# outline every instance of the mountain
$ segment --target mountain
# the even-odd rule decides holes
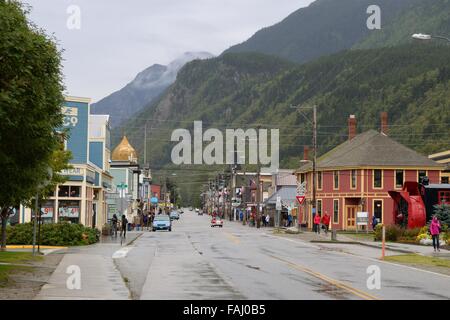
[[[299,9],[277,24],[263,29],[255,33],[251,38],[244,42],[231,47],[224,52],[257,52],[282,57],[298,63],[303,63],[325,55],[333,54],[346,49],[366,49],[389,46],[393,46],[412,42],[411,35],[415,33],[422,33],[448,36],[450,32],[450,0],[317,0],[307,7]],[[366,23],[369,16],[366,9],[373,4],[379,5],[381,12],[381,30],[369,30]]]
[[[447,46],[416,43],[401,46],[364,50],[351,50],[318,59],[303,65],[296,65],[272,56],[250,53],[228,53],[214,59],[189,63],[179,72],[177,80],[159,100],[145,109],[136,117],[127,122],[125,133],[138,150],[143,150],[143,131],[141,118],[152,120],[152,125],[147,142],[148,158],[153,170],[185,170],[176,182],[190,186],[183,190],[184,196],[189,198],[198,191],[199,183],[207,179],[209,172],[220,169],[220,165],[201,169],[197,166],[171,166],[171,148],[176,144],[170,141],[172,131],[177,128],[192,130],[193,120],[203,120],[203,130],[210,128],[256,128],[259,123],[265,128],[280,128],[280,154],[281,166],[295,168],[305,145],[311,145],[311,126],[302,115],[289,106],[294,105],[317,104],[319,131],[318,137],[319,153],[324,153],[345,140],[347,135],[347,119],[350,114],[356,114],[359,131],[379,128],[379,115],[382,110],[389,113],[390,135],[398,141],[420,152],[427,154],[448,148],[447,132],[450,118],[450,51]]]
[[[212,54],[205,52],[187,52],[166,66],[158,64],[154,64],[138,74],[132,81],[123,88],[102,99],[90,107],[93,114],[107,114],[111,115],[111,125],[115,127],[135,114],[139,111],[147,104],[154,100],[166,90],[171,84],[175,82],[178,71],[187,63],[196,59],[204,59],[213,58]]]
[[[450,0],[429,0],[418,2],[407,10],[401,12],[397,17],[387,24],[378,32],[371,33],[353,48],[364,49],[388,46],[393,46],[409,42],[411,41],[411,35],[417,33],[422,33],[436,35],[450,35]]]

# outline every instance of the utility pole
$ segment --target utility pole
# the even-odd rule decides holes
[[[144,165],[147,165],[147,125],[148,121],[147,119],[145,123],[144,136]]]
[[[316,209],[316,174],[317,154],[317,114],[316,105],[314,105],[313,108],[313,149],[314,153],[313,160],[313,177],[312,175],[313,183],[312,197],[313,205],[312,204],[313,211],[313,215],[317,214]]]
[[[261,169],[258,160],[257,169],[257,185],[256,202],[257,207],[256,214],[256,227],[259,228],[260,228],[261,212],[260,213],[261,205],[261,181],[260,177],[261,173]]]

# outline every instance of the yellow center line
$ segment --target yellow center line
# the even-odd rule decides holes
[[[232,234],[228,232],[224,232],[225,236],[231,241],[236,244],[239,244],[240,242],[240,241],[237,237]]]
[[[269,256],[288,265],[294,269],[302,271],[313,276],[329,283],[337,287],[347,291],[363,299],[368,300],[380,300],[380,298],[369,294],[363,291],[336,280],[328,277],[318,272],[312,270],[300,265],[272,255]]]

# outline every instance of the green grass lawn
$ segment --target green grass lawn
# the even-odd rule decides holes
[[[39,255],[33,256],[31,252],[16,252],[6,251],[4,252],[0,252],[0,262],[3,263],[9,263],[26,264],[27,262],[38,261],[39,261],[43,259],[43,257]]]
[[[450,268],[450,259],[444,259],[435,257],[425,256],[414,254],[407,254],[405,255],[388,256],[384,258],[386,261],[402,263],[407,264],[411,264],[427,266],[433,266]]]
[[[42,255],[33,257],[32,253],[28,252],[12,252],[6,251],[8,252],[0,252],[0,263],[8,263],[6,264],[0,264],[0,286],[4,286],[8,284],[10,275],[16,272],[25,271],[29,272],[33,271],[33,267],[21,266],[15,264],[26,264],[35,261],[39,261],[43,259]]]
[[[372,233],[368,233],[363,232],[359,233],[338,233],[338,237],[340,235],[347,237],[351,239],[362,241],[373,241],[374,239],[374,234]]]

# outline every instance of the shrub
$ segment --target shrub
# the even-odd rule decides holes
[[[386,241],[397,241],[403,234],[405,230],[405,229],[402,228],[396,225],[389,225],[385,227],[386,231],[385,232]],[[382,239],[382,224],[381,226],[380,224],[376,226],[375,231],[375,240],[377,241],[381,241]]]
[[[73,224],[65,222],[60,223],[44,224],[41,227],[41,245],[62,246],[67,246],[86,245],[96,243],[99,237],[99,230],[87,227],[80,224]],[[33,223],[26,223],[24,224],[18,224],[12,227],[7,227],[7,244],[15,244],[30,245],[32,244],[33,230]]]
[[[420,234],[421,230],[421,228],[415,228],[411,229],[405,229],[402,234],[401,237],[406,240],[416,240],[417,236]]]

